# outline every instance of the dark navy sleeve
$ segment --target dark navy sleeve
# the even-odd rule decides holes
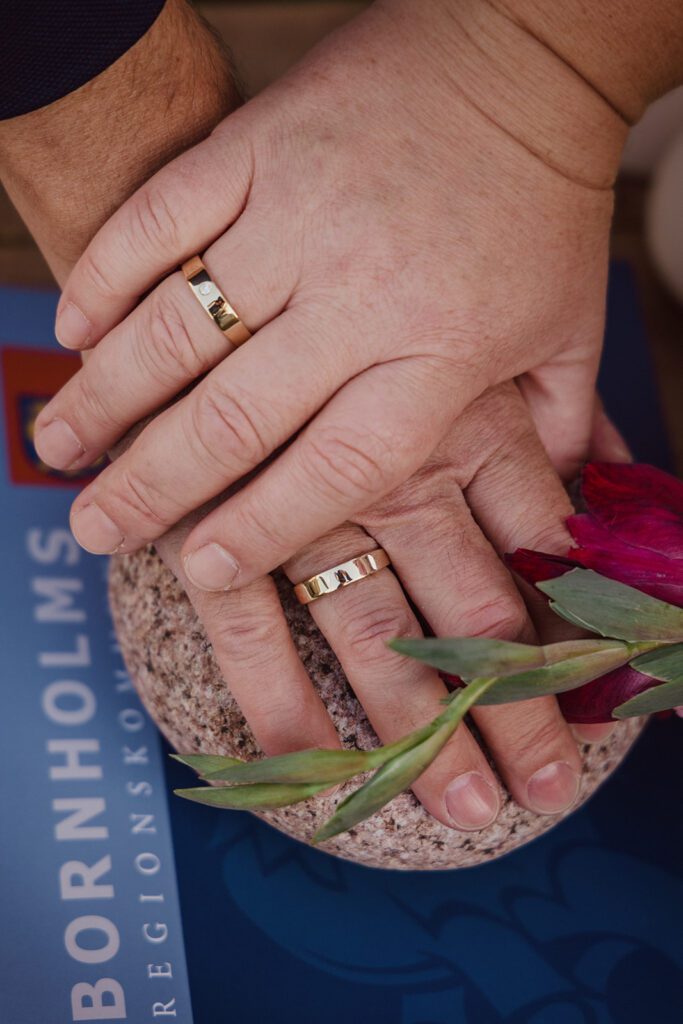
[[[109,67],[141,38],[154,22],[166,0],[0,0],[0,119],[11,118],[45,106],[75,90]]]

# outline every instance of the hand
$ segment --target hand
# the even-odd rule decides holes
[[[76,499],[71,522],[77,539],[92,552],[133,551],[256,467],[298,434],[272,464],[195,528],[183,546],[187,572],[198,586],[214,590],[247,585],[406,480],[436,447],[467,404],[492,384],[518,375],[546,446],[562,471],[571,472],[586,453],[602,331],[611,177],[623,123],[589,87],[571,79],[581,117],[605,145],[582,150],[581,181],[560,136],[540,117],[544,137],[530,137],[528,125],[500,126],[479,111],[494,99],[506,113],[497,60],[486,60],[451,16],[439,23],[440,5],[429,5],[431,22],[420,24],[415,5],[387,4],[373,7],[280,83],[227,119],[209,139],[153,177],[102,229],[74,270],[60,304],[57,332],[70,345],[98,345],[87,366],[43,412],[36,423],[36,447],[49,465],[81,467],[95,459],[137,420],[166,402],[200,374],[209,373],[193,391],[147,426],[130,450]],[[256,336],[227,359],[229,347],[177,272],[165,279],[120,325],[115,324],[160,275],[206,244],[205,264]],[[490,38],[525,34],[490,6]],[[564,87],[561,69],[544,67],[550,93]]]
[[[436,671],[393,653],[385,644],[393,636],[419,636],[422,630],[407,597],[437,635],[485,635],[532,642],[538,637],[522,598],[497,554],[522,544],[563,553],[571,543],[563,521],[570,512],[568,499],[539,442],[519,390],[512,383],[494,389],[473,403],[422,469],[411,480],[352,523],[347,523],[298,553],[284,568],[293,584],[322,569],[380,545],[391,554],[392,567],[310,604],[310,611],[338,657],[351,684],[381,740],[388,743],[432,719],[441,709],[439,702],[447,691]],[[192,521],[164,536],[164,557],[184,585],[205,628],[226,683],[238,701],[262,749],[269,755],[313,747],[333,747],[339,742],[330,719],[296,654],[273,582],[268,576],[230,594],[199,591],[183,573],[179,553]],[[560,813],[576,798],[581,766],[576,744],[553,697],[513,705],[476,708],[472,716],[504,782],[519,804],[543,814]],[[488,761],[472,734],[463,726],[413,789],[428,811],[446,825],[466,830],[482,828],[495,818],[500,802],[499,786]],[[533,610],[543,640],[572,634],[541,602]],[[613,430],[600,413],[596,454],[604,455],[603,441]],[[582,739],[600,740],[612,727],[588,727]]]

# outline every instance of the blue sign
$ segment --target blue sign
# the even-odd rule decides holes
[[[0,940],[0,1021],[4,1024],[66,1024],[73,1021],[192,1021],[161,749],[157,731],[141,707],[120,658],[108,613],[104,562],[79,550],[68,530],[68,510],[75,483],[42,470],[29,444],[33,418],[49,392],[45,374],[70,372],[67,355],[47,355],[54,295],[4,292],[0,294],[0,335],[7,341],[3,353],[3,440],[0,462],[0,528],[2,532],[2,572],[0,576],[0,639],[3,702],[0,717],[0,901],[2,909]],[[35,396],[26,390],[28,378],[36,381]]]
[[[189,772],[162,755],[156,731],[141,710],[119,659],[107,612],[103,561],[82,554],[68,534],[67,512],[76,484],[41,467],[29,444],[34,414],[69,359],[50,344],[55,297],[49,293],[0,291],[0,344],[6,401],[3,421],[7,444],[0,463],[2,714],[0,718],[0,908],[0,1024],[60,1024],[78,1020],[179,1021],[199,1024],[605,1024],[679,1024],[683,1018],[683,819],[680,792],[682,734],[679,720],[654,721],[622,767],[584,808],[538,840],[495,863],[455,872],[386,872],[351,865],[297,843],[251,817],[166,798],[173,787],[191,784]],[[666,444],[630,275],[620,266],[612,274],[606,354],[600,385],[607,405],[639,458],[667,466]]]

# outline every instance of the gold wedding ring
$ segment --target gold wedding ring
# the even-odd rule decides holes
[[[235,348],[251,338],[251,334],[242,322],[234,309],[210,277],[200,257],[194,256],[183,264],[181,269],[193,293],[203,308]]]
[[[306,580],[295,585],[294,590],[296,596],[300,603],[308,604],[324,596],[369,576],[390,565],[390,558],[383,549],[378,548],[367,554],[364,554],[315,575]]]

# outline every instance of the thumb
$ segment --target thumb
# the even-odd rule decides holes
[[[595,390],[599,353],[598,349],[588,360],[569,359],[563,353],[555,360],[535,369],[518,379],[518,384],[528,406],[537,431],[553,465],[562,479],[572,481],[589,455],[594,431],[595,403]]]

